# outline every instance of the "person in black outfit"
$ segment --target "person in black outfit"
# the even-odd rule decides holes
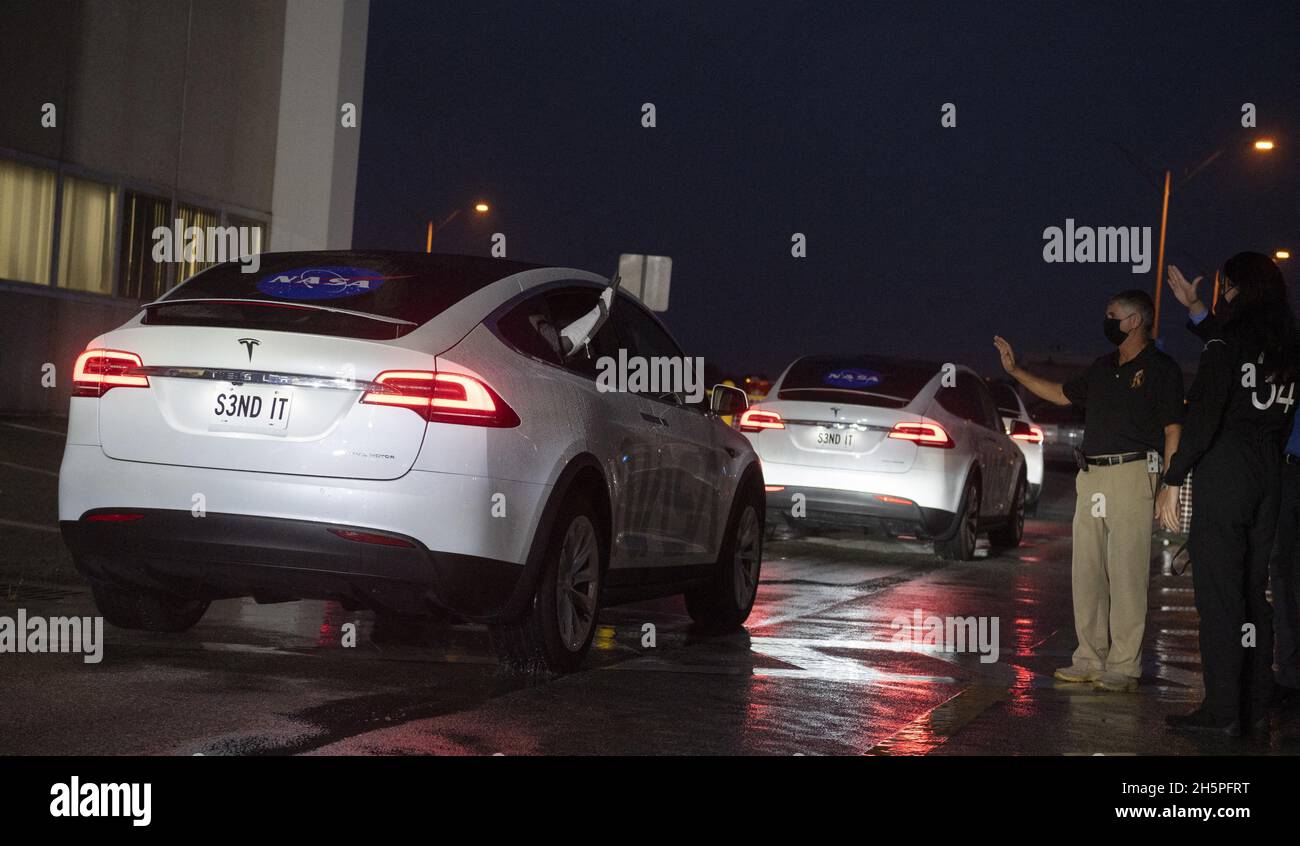
[[[1224,292],[1214,318],[1191,328],[1206,341],[1196,377],[1188,394],[1188,408],[1179,448],[1164,475],[1165,487],[1157,497],[1157,512],[1166,528],[1177,530],[1179,487],[1190,470],[1196,469],[1189,550],[1192,562],[1205,693],[1204,703],[1190,714],[1166,716],[1167,723],[1175,729],[1208,730],[1234,735],[1262,720],[1271,698],[1273,643],[1271,610],[1266,599],[1269,565],[1277,517],[1282,445],[1291,424],[1297,366],[1294,320],[1281,272],[1267,255],[1249,252],[1236,255],[1223,266]]]
[[[1278,516],[1270,567],[1275,658],[1273,704],[1285,706],[1300,703],[1300,546],[1297,542],[1300,538],[1300,426],[1296,426],[1296,414],[1292,414],[1290,433],[1283,451]],[[1177,300],[1188,308],[1192,331],[1207,341],[1217,321],[1198,296],[1197,286],[1201,278],[1188,282],[1176,266],[1170,266],[1168,280]]]

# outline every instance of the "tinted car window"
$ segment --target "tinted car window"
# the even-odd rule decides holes
[[[980,421],[984,426],[996,431],[1004,431],[1004,426],[1001,421],[1001,416],[987,386],[982,380],[972,379],[971,383],[979,398],[983,411]]]
[[[795,362],[782,380],[777,399],[823,402],[840,402],[856,405],[892,408],[903,408],[940,371],[940,365],[872,356],[845,357],[831,356],[809,356]]]
[[[999,412],[1008,416],[1017,417],[1021,414],[1017,395],[1012,388],[1004,383],[994,383],[990,386]]]
[[[505,340],[523,353],[554,364],[561,364],[558,329],[552,320],[546,296],[540,295],[529,299],[517,306],[497,321],[497,329]]]
[[[685,357],[676,343],[663,327],[645,309],[641,304],[629,297],[620,297],[611,315],[620,343],[629,356],[638,356],[646,359],[648,364],[661,364],[653,359],[667,359],[670,363],[666,370],[661,367],[658,372],[683,380],[680,384],[656,385],[657,389],[640,392],[646,397],[686,403],[686,394],[673,388],[685,388]]]
[[[553,322],[558,331],[584,315],[596,305],[601,289],[594,287],[576,287],[556,290],[546,295]],[[566,368],[594,379],[596,375],[596,360],[603,356],[617,357],[618,339],[612,321],[607,320],[598,331],[586,351],[580,351],[564,364]]]
[[[225,326],[373,338],[400,337],[432,319],[467,296],[496,281],[535,265],[484,258],[363,251],[327,252],[261,254],[258,272],[244,274],[241,263],[220,264],[199,273],[164,295],[146,313],[146,324],[209,326]],[[216,300],[220,302],[188,303],[183,300]]]
[[[986,411],[976,385],[967,374],[959,373],[954,385],[950,387],[941,387],[936,398],[944,409],[962,419],[986,425]]]
[[[666,356],[670,357],[681,356],[682,352],[673,339],[647,311],[638,303],[630,298],[620,297],[611,315],[621,343],[629,353],[647,357]]]

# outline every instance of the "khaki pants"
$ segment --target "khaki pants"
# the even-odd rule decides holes
[[[1141,649],[1146,619],[1154,500],[1158,476],[1148,472],[1148,461],[1140,460],[1114,466],[1093,466],[1076,476],[1077,499],[1073,525],[1072,582],[1075,625],[1079,645],[1073,656],[1076,665],[1109,671],[1136,678],[1141,676]]]

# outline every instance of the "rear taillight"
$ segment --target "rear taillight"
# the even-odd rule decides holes
[[[101,512],[87,516],[85,519],[92,522],[128,522],[143,519],[145,514],[136,512]]]
[[[739,430],[743,432],[756,432],[767,429],[784,429],[785,425],[779,413],[755,407],[751,407],[742,413],[739,423]]]
[[[940,424],[930,421],[921,422],[903,422],[897,423],[889,434],[889,438],[912,441],[921,446],[935,447],[948,449],[954,447],[955,443]]]
[[[467,375],[454,373],[419,371],[384,371],[373,380],[387,390],[366,392],[361,399],[362,403],[403,407],[411,409],[428,421],[435,422],[507,428],[519,425],[520,420],[511,407],[485,383]]]
[[[328,528],[329,532],[341,538],[352,541],[377,545],[410,548],[414,546],[411,542],[403,538],[392,535],[338,528]]]
[[[1013,434],[1011,437],[1016,440],[1023,441],[1029,443],[1043,443],[1044,439],[1044,433],[1042,428],[1036,425],[1030,424],[1030,433]]]
[[[73,396],[88,397],[99,397],[114,387],[149,387],[148,377],[142,375],[132,375],[132,371],[142,367],[142,360],[138,354],[118,350],[88,349],[77,358],[73,373]]]

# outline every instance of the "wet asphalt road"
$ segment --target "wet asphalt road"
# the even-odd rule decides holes
[[[106,628],[103,662],[87,666],[78,655],[0,655],[0,754],[937,754],[1271,754],[1299,752],[1300,715],[1276,715],[1267,735],[1243,741],[1185,738],[1163,730],[1163,714],[1191,708],[1201,697],[1191,577],[1165,574],[1156,555],[1143,682],[1135,694],[1110,694],[1053,681],[1051,670],[1068,662],[1074,645],[1069,598],[1069,516],[1073,507],[1071,475],[1050,472],[1043,504],[1021,549],[960,564],[938,562],[924,545],[884,544],[851,533],[772,542],[766,550],[758,602],[744,632],[721,638],[694,636],[680,598],[606,609],[586,670],[557,680],[522,678],[498,672],[482,627],[386,621],[324,601],[258,605],[249,600],[219,602],[188,634],[162,636]],[[0,420],[0,615],[91,615],[95,609],[54,528],[62,422],[51,418]],[[996,617],[999,655],[986,663],[977,651],[953,652],[912,637],[897,618]],[[343,647],[341,634],[350,622],[357,628],[356,647]],[[646,623],[654,625],[655,646],[642,645]]]

